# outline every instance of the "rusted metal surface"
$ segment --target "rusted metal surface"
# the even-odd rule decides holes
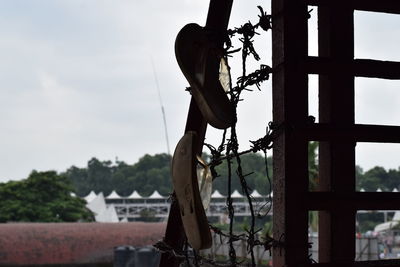
[[[368,125],[364,125],[360,124],[340,126],[335,126],[331,124],[325,123],[315,123],[317,124],[306,125],[303,127],[298,127],[298,132],[310,141],[331,141],[329,140],[346,141],[370,142],[381,143],[400,143],[400,126]]]
[[[149,246],[162,238],[165,228],[165,223],[143,223],[136,222],[132,223],[18,223],[0,224],[0,265],[29,265],[60,264],[111,263],[113,259],[113,247],[127,245],[136,247]]]
[[[387,13],[400,14],[400,6],[398,0],[378,0],[380,1],[374,0],[346,0],[339,4],[343,4],[350,8],[357,9],[355,10],[370,11]],[[307,0],[309,5],[315,5],[322,6],[337,5],[339,1],[335,0]]]
[[[308,77],[304,70],[304,61],[308,54],[307,41],[307,7],[302,1],[282,0],[272,0],[272,6],[273,28],[272,33],[273,51],[272,55],[273,59],[273,121],[278,124],[284,123],[285,129],[274,143],[273,152],[273,166],[274,175],[273,184],[274,188],[273,223],[274,238],[283,242],[283,246],[275,247],[273,251],[273,267],[290,266],[299,266],[307,262],[308,254],[308,212],[303,201],[308,189],[308,175],[307,166],[308,152],[307,148],[308,144],[304,137],[299,135],[293,125],[303,125],[307,122],[308,112]]]
[[[298,267],[400,267],[400,263],[399,260],[378,260],[376,261],[364,261],[356,262],[352,261],[346,262],[342,262],[341,264],[333,263],[320,263],[308,264],[300,266]]]
[[[319,56],[329,58],[334,62],[344,62],[343,69],[334,69],[329,74],[319,76],[319,117],[321,122],[330,124],[334,127],[341,126],[354,126],[354,75],[349,71],[354,57],[354,45],[353,16],[354,10],[345,5],[338,5],[318,7],[318,20]],[[319,235],[319,262],[329,262],[337,263],[355,260],[355,210],[348,205],[334,207],[325,211],[320,212]],[[319,148],[319,190],[340,193],[353,193],[355,189],[355,141],[344,141],[332,140],[328,142],[321,142]]]
[[[365,59],[354,59],[349,65],[349,62],[342,62],[335,60],[334,62],[331,58],[317,57],[308,57],[307,62],[306,68],[308,73],[313,74],[328,74],[335,70],[348,74],[349,72],[353,75],[357,77],[381,78],[390,79],[400,79],[400,62],[386,61],[375,60]]]
[[[307,207],[311,210],[326,210],[336,209],[340,210],[343,207],[347,207],[351,209],[358,210],[398,210],[400,206],[400,193],[384,192],[342,192],[344,193],[336,192],[309,192],[307,198]],[[351,179],[352,175],[349,177],[344,177],[344,179]]]
[[[274,123],[284,123],[285,131],[274,144],[274,238],[283,241],[283,247],[278,246],[274,250],[274,266],[400,266],[400,261],[355,262],[355,215],[357,210],[368,209],[398,209],[400,202],[400,196],[389,193],[380,194],[355,192],[355,142],[386,142],[399,143],[400,126],[364,125],[355,125],[354,120],[354,76],[394,79],[400,79],[400,62],[354,59],[354,9],[393,13],[400,13],[400,6],[398,0],[307,0],[303,1],[273,0],[272,4],[273,20],[273,106]],[[319,264],[310,264],[306,257],[305,233],[307,228],[305,221],[306,213],[310,210],[319,210]],[[304,168],[307,164],[305,153],[307,141],[319,140],[319,192],[308,192]],[[319,57],[308,57],[306,50],[307,27],[306,10],[303,4],[318,5],[318,35]],[[305,123],[307,114],[307,73],[319,74],[319,123]]]

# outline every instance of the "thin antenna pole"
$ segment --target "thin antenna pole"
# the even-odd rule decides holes
[[[167,146],[167,151],[168,155],[171,155],[170,150],[169,140],[168,135],[166,117],[164,108],[160,91],[159,84],[156,72],[154,63],[152,57],[150,57],[151,61],[152,68],[155,80],[156,86],[156,87],[158,94],[159,101],[161,108],[163,118],[164,128],[166,140]]]

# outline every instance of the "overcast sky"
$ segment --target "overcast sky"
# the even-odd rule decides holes
[[[121,160],[132,164],[145,154],[155,154],[167,151],[161,112],[151,61],[154,61],[166,114],[171,152],[183,133],[190,97],[184,90],[187,84],[176,63],[174,52],[174,42],[176,34],[186,23],[194,22],[204,26],[209,1],[180,0],[160,1],[118,0],[47,0],[35,1],[13,0],[0,0],[0,181],[25,178],[34,169],[63,171],[72,165],[83,167],[92,156],[102,160]],[[357,12],[355,16],[356,57],[400,61],[400,51],[398,47],[400,35],[400,16]],[[356,119],[357,123],[400,124],[400,82],[371,79],[356,79]],[[262,90],[246,93],[239,109],[239,137],[242,150],[248,148],[248,140],[254,140],[264,135],[266,123],[272,119],[271,94],[270,81],[262,85]],[[365,169],[378,165],[388,168],[399,168],[400,145],[358,144],[357,149],[357,163]],[[234,1],[230,26],[238,26],[249,20],[256,21],[258,13],[257,5],[262,5],[270,12],[269,1]],[[258,67],[260,63],[269,64],[271,60],[270,35],[257,36],[256,48],[263,58],[262,62],[251,62],[250,69]],[[317,77],[310,77],[310,115],[317,116]],[[316,56],[316,14],[314,9],[310,23],[310,54]],[[215,144],[220,137],[222,131],[210,129],[207,136],[208,142]],[[233,69],[239,61],[231,61]]]

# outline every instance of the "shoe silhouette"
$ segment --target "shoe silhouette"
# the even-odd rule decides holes
[[[205,29],[196,24],[192,23],[184,26],[178,34],[175,43],[175,52],[178,63],[183,73],[190,85],[192,95],[203,116],[210,125],[216,128],[225,129],[231,126],[234,121],[234,111],[232,106],[220,80],[220,73],[221,61],[225,62],[223,58],[223,52],[208,38]],[[226,79],[222,82],[226,88]],[[225,64],[225,72],[227,69]]]
[[[207,219],[200,195],[198,183],[196,165],[197,161],[194,146],[197,135],[194,131],[188,131],[180,140],[177,145],[173,156],[172,165],[172,181],[176,197],[178,201],[184,230],[189,244],[196,250],[210,248],[212,243],[212,239]]]

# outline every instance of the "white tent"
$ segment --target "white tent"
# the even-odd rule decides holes
[[[224,196],[217,190],[215,190],[213,194],[212,193],[211,198],[225,198],[225,196]]]
[[[136,190],[134,191],[133,191],[131,195],[126,198],[130,199],[141,199],[142,197]]]
[[[119,222],[119,217],[118,219],[117,213],[115,209],[114,205],[110,205],[104,210],[95,216],[96,222],[106,222],[108,223],[113,222],[111,223]]]
[[[93,190],[91,191],[90,192],[86,197],[85,195],[84,199],[85,199],[87,203],[91,202],[92,200],[96,198],[97,195],[96,194]]]
[[[118,194],[114,189],[106,198],[107,199],[121,199],[121,196],[119,195]]]
[[[88,208],[96,215],[100,214],[104,210],[106,210],[106,205],[103,193],[101,191],[95,198],[86,205],[87,207]]]
[[[256,190],[254,190],[251,194],[252,197],[255,198],[262,198],[263,196]]]
[[[243,198],[243,194],[242,196],[238,191],[239,190],[235,190],[232,194],[231,197],[234,198]]]
[[[161,195],[160,194],[156,189],[148,198],[151,199],[164,199],[165,197]]]
[[[392,192],[399,192],[397,188],[394,188]]]
[[[378,192],[382,192],[382,190],[383,189],[379,188],[375,191]]]
[[[96,222],[119,222],[119,221],[114,205],[111,205],[107,207],[104,196],[102,192],[100,192],[93,200],[86,205],[88,209],[89,209],[94,213]]]
[[[360,192],[365,192],[365,190],[366,189],[362,188],[361,187]]]

